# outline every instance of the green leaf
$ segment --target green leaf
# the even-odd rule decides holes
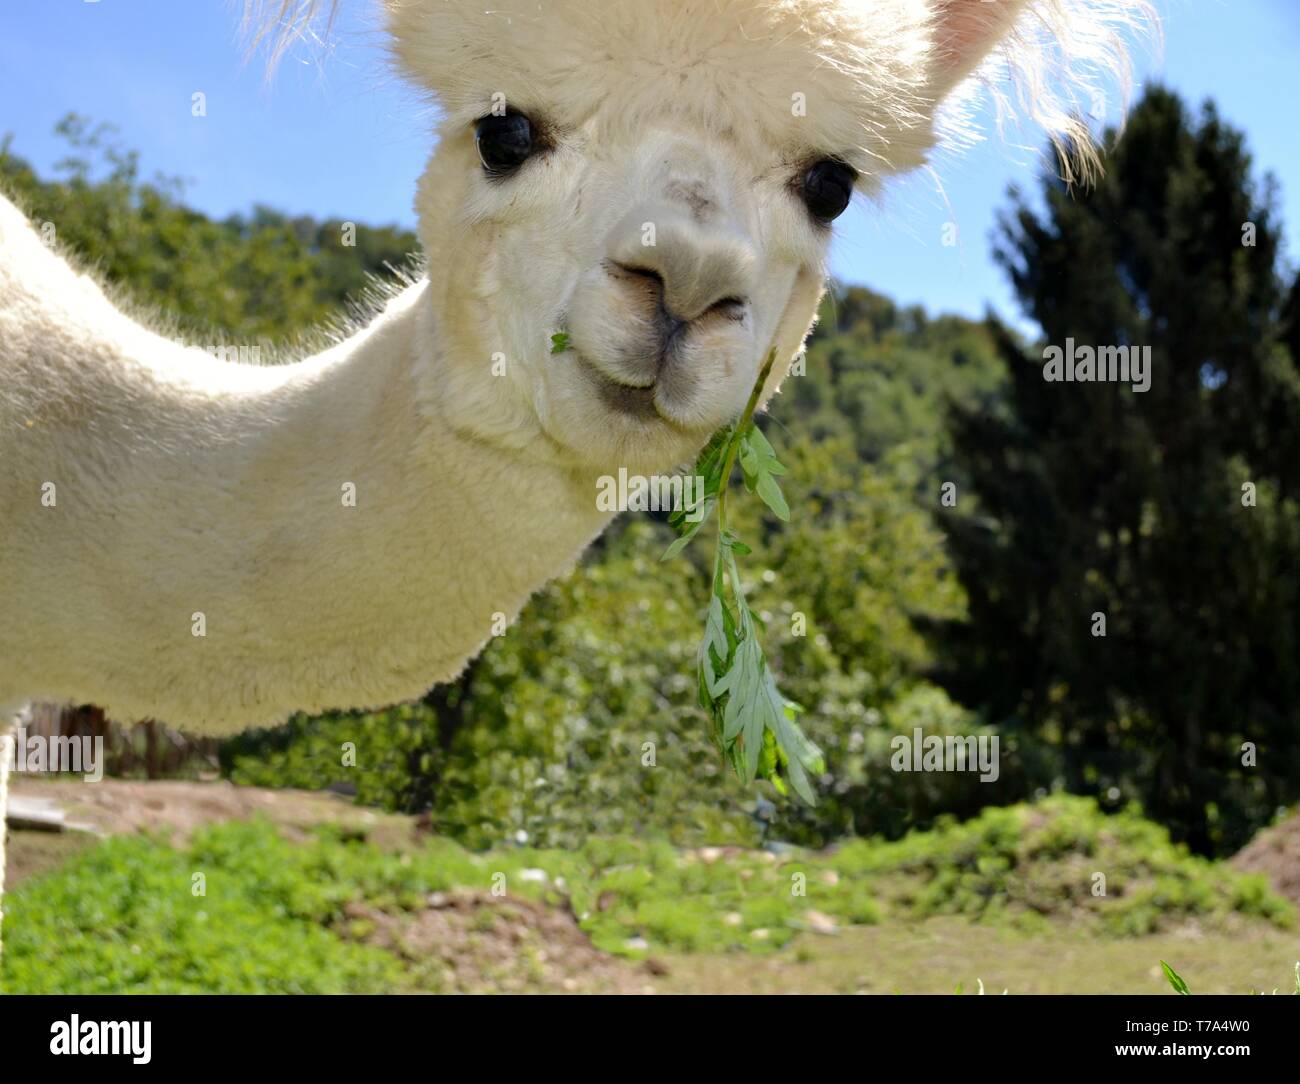
[[[568,332],[560,332],[552,335],[550,340],[552,345],[551,350],[551,354],[559,354],[565,352],[570,348],[569,344],[570,336]]]
[[[725,547],[734,554],[742,556],[750,554],[753,551],[745,544],[732,531],[721,531],[719,539],[720,545]]]
[[[787,470],[778,460],[769,442],[758,427],[752,424],[741,435],[738,458],[742,468],[746,490],[757,493],[767,506],[783,521],[789,521],[789,508],[775,478]]]
[[[760,458],[750,442],[748,434],[742,437],[738,456],[745,478],[747,486],[752,492],[751,479],[758,475],[761,469]]]
[[[721,472],[727,451],[731,444],[735,427],[729,426],[717,432],[698,456],[693,473],[704,480],[705,495],[717,495],[721,481]]]
[[[740,741],[743,752],[743,781],[747,783],[756,778],[766,730],[773,731],[779,746],[783,735],[779,728],[784,714],[785,703],[768,668],[755,632],[749,628],[737,647],[732,667],[717,686],[730,694],[723,713],[723,741]]]
[[[788,471],[780,462],[772,446],[762,431],[757,425],[753,425],[749,433],[750,442],[765,463],[768,473],[780,475]]]
[[[758,693],[758,676],[752,642],[742,639],[737,648],[730,667],[718,682],[716,688],[728,695],[722,715],[723,728],[722,737],[728,745],[742,739],[746,728],[752,725]],[[741,774],[744,781],[749,782],[753,775],[746,770]]]
[[[790,511],[787,503],[778,485],[771,474],[763,474],[758,480],[756,490],[759,496],[778,518],[788,522],[790,517]]]
[[[785,702],[775,730],[779,746],[788,754],[787,770],[794,790],[808,805],[816,805],[816,797],[807,773],[822,774],[825,770],[825,761],[820,749],[805,735],[795,720],[797,715],[802,709],[790,702]]]
[[[733,427],[726,427],[714,435],[702,451],[693,470],[694,476],[703,479],[703,493],[697,496],[699,514],[688,519],[691,510],[681,505],[673,509],[668,518],[669,525],[679,536],[666,550],[660,560],[667,560],[679,554],[709,520],[714,513],[721,479],[722,464],[733,432]]]
[[[1160,963],[1166,977],[1170,984],[1177,993],[1181,995],[1190,995],[1191,992],[1186,983],[1163,959]]]
[[[699,531],[708,518],[707,514],[697,522],[690,523],[687,529],[667,547],[660,560],[665,561],[676,556],[686,547]]]
[[[726,671],[731,654],[732,639],[728,629],[728,616],[720,599],[715,595],[711,601],[706,620],[705,634],[697,654],[697,665],[711,701],[719,699],[725,689],[717,675],[719,671]]]

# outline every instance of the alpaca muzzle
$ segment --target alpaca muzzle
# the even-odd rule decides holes
[[[651,287],[657,287],[657,302],[671,319],[687,325],[716,312],[732,319],[749,304],[756,277],[758,257],[754,244],[736,225],[711,214],[705,215],[701,208],[715,206],[695,187],[688,190],[679,185],[676,190],[682,193],[678,206],[648,203],[637,206],[622,219],[609,238],[608,261],[628,275],[644,277]]]

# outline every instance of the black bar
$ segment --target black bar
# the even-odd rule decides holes
[[[92,1070],[112,1062],[130,1071],[227,1070],[349,1072],[382,1075],[410,1061],[434,1074],[468,1062],[521,1076],[584,1065],[602,1075],[635,1065],[742,1070],[802,1066],[819,1079],[842,1066],[863,1075],[884,1065],[921,1070],[1024,1067],[1052,1074],[1121,1065],[1184,1073],[1198,1063],[1219,1074],[1277,1067],[1294,1076],[1300,1049],[1300,998],[1293,996],[943,996],[751,998],[655,995],[633,998],[566,996],[349,996],[327,997],[213,996],[11,996],[0,999],[0,1076],[15,1068]],[[105,1040],[127,1046],[125,1028],[102,1032],[99,1022],[136,1022],[139,1050],[149,1022],[147,1063],[137,1065],[132,1054],[52,1053],[51,1046],[70,1039],[74,1014],[81,1043]]]

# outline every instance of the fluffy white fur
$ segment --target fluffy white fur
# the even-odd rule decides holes
[[[6,869],[6,813],[8,806],[8,791],[10,771],[15,749],[15,737],[7,731],[8,723],[0,716],[0,934],[3,927],[3,917],[4,885]]]
[[[1118,30],[1147,12],[1133,0],[497,0],[386,0],[394,55],[404,72],[434,95],[444,119],[415,202],[429,269],[362,330],[313,358],[282,366],[238,366],[177,345],[119,312],[96,284],[50,251],[13,205],[0,199],[0,700],[95,701],[120,720],[150,717],[205,734],[276,722],[292,711],[377,706],[411,698],[456,675],[489,638],[498,613],[512,621],[531,592],[571,565],[609,517],[595,508],[596,477],[622,467],[648,474],[689,460],[711,432],[737,413],[769,348],[780,351],[773,391],[808,333],[822,289],[828,232],[810,220],[792,185],[813,160],[835,156],[858,168],[863,189],[921,162],[940,136],[936,110],[969,76],[1009,65],[1020,73],[1020,98],[1086,169],[1092,160],[1086,132],[1067,111],[1071,94],[1092,100],[1092,77],[1126,74]],[[484,178],[472,129],[498,96],[542,124],[553,147],[504,182]],[[643,355],[655,299],[645,280],[613,266],[625,255],[652,260],[689,324],[657,379]],[[297,33],[312,6],[289,0],[271,13],[277,32]],[[567,329],[573,350],[552,356],[550,335]],[[656,249],[638,247],[645,222],[657,224]],[[726,296],[743,300],[728,316],[710,306]],[[356,485],[356,508],[343,502],[345,483]]]

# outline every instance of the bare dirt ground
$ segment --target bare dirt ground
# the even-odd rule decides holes
[[[89,823],[108,835],[145,830],[161,831],[175,838],[186,838],[195,828],[214,823],[248,818],[259,814],[287,827],[303,829],[322,823],[352,824],[372,830],[384,823],[409,823],[409,818],[388,815],[354,805],[349,799],[332,793],[237,786],[227,781],[148,781],[105,779],[93,785],[19,778],[11,788],[15,795],[57,801],[72,819]]]
[[[1261,832],[1230,861],[1234,867],[1245,872],[1261,873],[1268,877],[1276,891],[1300,906],[1300,814],[1296,814],[1281,823]]]
[[[347,911],[352,935],[396,954],[418,975],[422,989],[453,993],[522,993],[540,991],[579,993],[655,993],[654,975],[662,973],[662,965],[650,962],[637,966],[596,950],[570,913],[529,900],[493,898],[482,892],[435,893],[425,909],[413,915],[393,915],[363,904],[352,904]]]
[[[201,826],[260,815],[283,827],[290,836],[324,823],[356,827],[381,846],[411,838],[415,830],[412,818],[361,808],[342,796],[328,793],[235,786],[229,782],[147,781],[105,779],[93,785],[16,777],[11,783],[11,794],[55,802],[64,810],[69,821],[85,824],[101,836],[150,831],[180,843]],[[8,849],[7,884],[11,887],[28,877],[51,869],[77,850],[96,842],[96,833],[76,832],[13,831]]]

